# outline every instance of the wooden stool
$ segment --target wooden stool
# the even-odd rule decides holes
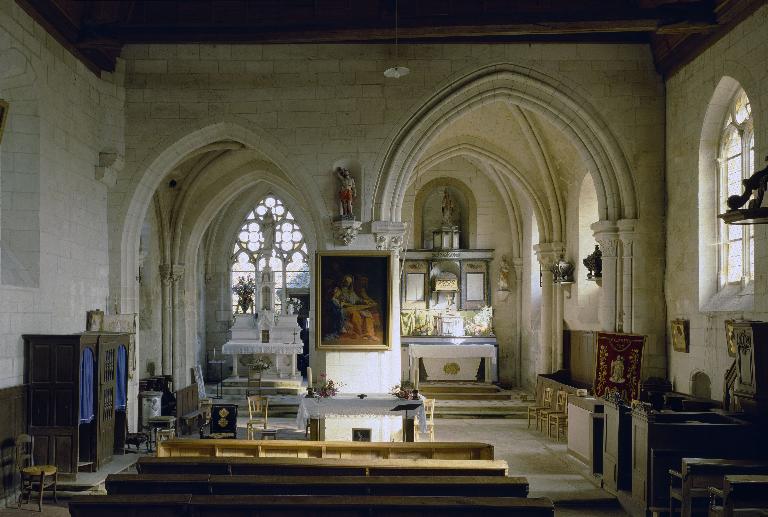
[[[157,429],[156,434],[156,441],[158,444],[163,441],[175,438],[175,429]]]

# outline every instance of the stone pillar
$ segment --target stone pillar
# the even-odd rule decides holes
[[[179,265],[161,264],[160,273],[162,285],[162,309],[161,313],[162,323],[162,375],[175,375],[174,368],[175,359],[179,356],[177,352],[183,348],[183,343],[178,342],[183,334],[182,329],[184,321],[182,294],[184,290],[181,284],[185,266]]]
[[[515,297],[515,313],[516,317],[515,332],[514,336],[517,359],[515,378],[515,382],[517,386],[522,386],[522,310],[523,298],[522,294],[523,288],[523,284],[522,280],[524,268],[524,263],[523,258],[519,257],[512,258],[512,267],[514,272],[515,286],[509,286],[513,289]]]
[[[564,251],[563,243],[540,243],[534,247],[541,269],[542,292],[541,297],[541,310],[540,359],[537,369],[537,373],[551,373],[562,368],[563,362],[562,332],[563,310],[562,291],[554,286],[554,276],[551,269]]]
[[[184,265],[174,264],[172,268],[172,345],[174,386],[178,387],[184,385],[184,374],[186,371],[186,344],[185,340],[186,330],[186,319],[185,309],[187,305],[184,301]],[[190,307],[194,307],[194,304],[189,304]]]
[[[596,240],[599,244],[602,252],[602,286],[599,311],[599,321],[602,331],[616,332],[619,328],[619,310],[621,306],[622,292],[620,273],[621,269],[619,263],[620,241],[618,234],[618,228],[614,222],[608,221],[598,221],[591,226]]]
[[[172,278],[172,267],[167,264],[161,264],[159,269],[162,286],[161,295],[161,316],[162,338],[161,371],[163,375],[173,375],[172,356],[172,337],[173,333],[172,328],[172,287],[173,283]]]
[[[622,259],[622,276],[621,280],[622,288],[622,292],[621,325],[619,329],[624,332],[629,333],[634,332],[634,262],[633,260],[634,256],[635,226],[636,220],[625,219],[618,221],[619,237],[621,243]]]

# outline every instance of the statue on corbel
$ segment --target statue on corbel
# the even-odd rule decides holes
[[[362,225],[361,221],[356,220],[354,213],[354,202],[357,195],[355,181],[349,169],[340,166],[335,168],[334,172],[340,183],[337,195],[339,208],[339,216],[332,222],[334,238],[339,242],[346,246],[350,245],[356,238],[360,230]]]

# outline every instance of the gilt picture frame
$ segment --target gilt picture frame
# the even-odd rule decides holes
[[[330,251],[316,253],[315,284],[317,300],[316,335],[316,348],[328,350],[390,350],[392,338],[392,289],[393,254],[388,251],[354,251],[348,252]]]
[[[671,338],[673,350],[679,352],[688,353],[690,344],[689,333],[689,324],[688,320],[680,319],[671,320]]]

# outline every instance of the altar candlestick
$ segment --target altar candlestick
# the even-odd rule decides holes
[[[311,367],[307,367],[307,381],[308,387],[312,387],[312,371]]]

